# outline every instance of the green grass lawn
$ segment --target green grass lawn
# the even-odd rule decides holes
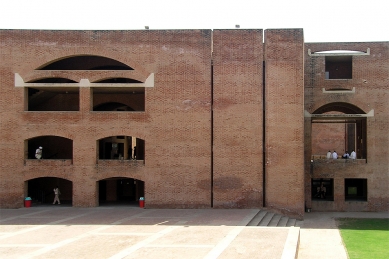
[[[345,218],[337,219],[339,229],[350,259],[389,259],[389,219],[365,219]]]

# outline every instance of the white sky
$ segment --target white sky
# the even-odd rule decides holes
[[[367,1],[355,0],[222,0],[99,0],[2,0],[0,6],[0,29],[43,29],[116,30],[142,30],[146,25],[153,29],[233,29],[237,23],[241,29],[252,28],[266,29],[271,28],[303,28],[305,42],[349,42],[372,41],[389,41],[389,16],[388,11],[389,2],[385,0],[371,0]]]

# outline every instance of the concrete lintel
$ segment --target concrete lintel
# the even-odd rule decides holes
[[[311,114],[306,110],[304,110],[304,117],[309,118],[309,117],[312,118],[331,119],[348,119],[352,118],[369,117],[374,117],[374,109],[372,109],[366,114]]]
[[[334,52],[328,51],[324,51],[314,52],[312,53],[311,49],[308,49],[308,55],[311,56],[359,56],[370,55],[370,48],[367,48],[366,52],[360,51],[341,50],[334,50]]]
[[[353,94],[357,91],[355,91],[355,87],[353,87],[352,90],[325,90],[325,88],[322,88],[322,92],[328,94],[328,93],[332,94],[335,93],[340,94],[338,93],[345,94]]]
[[[81,79],[79,83],[25,83],[23,79],[19,74],[20,73],[15,73],[15,87],[37,87],[41,88],[44,87],[118,87],[116,88],[125,87],[154,87],[154,73],[151,73],[144,83],[90,83],[89,79]]]

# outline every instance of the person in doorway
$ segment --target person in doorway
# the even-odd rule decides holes
[[[342,157],[344,159],[348,159],[349,158],[349,154],[348,151],[345,151],[345,152]]]
[[[137,149],[136,151],[136,146],[134,146],[133,159],[136,160],[136,153]]]
[[[338,155],[334,149],[334,153],[333,151],[332,156],[333,159],[337,159],[338,157]]]
[[[350,155],[350,159],[356,159],[356,152],[353,150]]]
[[[321,198],[325,199],[326,197],[326,188],[323,183],[322,181],[320,188],[320,198]]]
[[[42,149],[43,149],[41,145],[37,150],[36,148],[36,152],[35,155],[36,159],[41,159],[42,157]]]
[[[53,203],[53,206],[57,201],[59,205],[60,203],[61,205],[59,198],[59,196],[61,193],[57,185],[56,188],[53,189],[55,195]]]
[[[326,158],[329,159],[330,159],[332,155],[330,149],[327,153],[327,154]]]

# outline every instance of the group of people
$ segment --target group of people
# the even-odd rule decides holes
[[[314,197],[317,198],[325,199],[326,197],[326,188],[323,183],[323,181],[319,187],[317,187],[317,191]]]
[[[343,159],[356,159],[356,152],[353,150],[350,155],[347,150],[346,152],[345,150],[345,152],[342,156]],[[332,152],[329,150],[327,153],[327,159],[338,159],[338,155],[336,151]]]

